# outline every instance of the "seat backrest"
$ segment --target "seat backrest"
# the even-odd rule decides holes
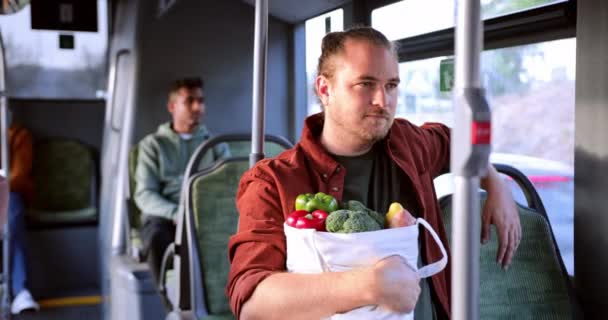
[[[196,176],[192,179],[190,193],[191,191],[192,211],[200,260],[200,264],[205,295],[205,303],[209,314],[216,315],[230,313],[230,307],[224,292],[228,277],[230,266],[227,253],[228,239],[236,232],[239,217],[235,202],[238,185],[241,176],[249,167],[248,158],[241,158],[226,161],[207,173]]]
[[[568,276],[560,263],[561,259],[554,246],[553,234],[545,217],[533,210],[518,204],[518,208],[523,236],[517,252],[508,271],[504,272],[496,262],[496,255],[498,244],[496,230],[492,227],[491,241],[480,247],[480,279],[479,288],[480,306],[479,315],[480,319],[572,319],[574,312],[573,303],[575,299],[568,283]],[[440,200],[449,241],[451,241],[452,211],[452,196],[448,195]],[[485,192],[480,195],[482,208],[485,201]]]
[[[251,151],[251,141],[233,141],[231,142],[227,142],[232,157],[248,157]],[[267,158],[276,156],[282,152],[286,149],[284,147],[276,143],[271,141],[267,141],[264,145],[264,153]]]
[[[190,177],[197,173],[207,169],[215,164],[219,160],[240,157],[249,157],[251,150],[251,141],[250,135],[244,134],[226,134],[228,135],[217,136],[210,139],[199,146],[192,155],[184,174],[184,182],[187,182]],[[265,135],[264,152],[264,157],[269,158],[274,157],[292,146],[291,142],[282,137],[270,135]],[[211,156],[215,148],[222,145],[228,149],[228,153],[220,158],[209,161],[213,159]],[[187,187],[185,184],[182,189]]]
[[[77,141],[67,140],[51,140],[37,144],[34,151],[33,174],[35,189],[35,198],[32,206],[35,210],[48,212],[78,210],[96,206],[96,170],[94,157],[91,149]]]
[[[249,155],[251,148],[250,138],[246,135],[227,135],[210,140],[193,154],[185,174],[187,181],[185,203],[186,208],[185,212],[186,218],[188,244],[192,243],[195,248],[189,248],[190,256],[188,260],[191,265],[192,274],[188,277],[179,277],[180,281],[188,280],[191,287],[190,298],[194,305],[190,306],[196,315],[204,314],[232,318],[228,300],[224,293],[230,267],[228,258],[227,247],[229,239],[237,230],[239,217],[236,205],[236,194],[241,175],[249,169]],[[196,169],[208,150],[220,143],[228,145],[230,152],[230,156],[202,169]],[[292,146],[287,140],[278,137],[266,136],[264,152],[266,157],[273,157]]]

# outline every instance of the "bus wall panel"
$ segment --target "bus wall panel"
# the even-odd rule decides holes
[[[40,140],[50,138],[65,138],[79,140],[94,148],[98,153],[101,149],[103,125],[105,108],[105,101],[101,100],[34,100],[10,99],[9,104],[13,114],[13,121],[22,124],[31,130],[36,140]]]
[[[207,112],[205,123],[213,133],[251,132],[253,60],[254,8],[240,1],[209,1],[185,0],[177,3],[161,17],[157,19],[155,2],[145,2],[140,29],[140,63],[138,79],[137,110],[134,138],[137,142],[147,134],[156,130],[158,124],[171,119],[166,108],[168,88],[173,79],[188,76],[200,76],[204,77]],[[289,136],[289,111],[290,106],[289,87],[289,51],[291,26],[269,17],[269,30],[266,109],[266,133]]]

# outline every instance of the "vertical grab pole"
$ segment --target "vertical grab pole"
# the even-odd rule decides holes
[[[455,114],[455,122],[451,146],[452,153],[451,162],[451,169],[455,177],[455,188],[453,200],[453,254],[451,312],[455,320],[479,320],[479,257],[480,235],[480,206],[479,195],[480,177],[486,174],[491,146],[491,114],[480,81],[480,53],[482,49],[482,22],[480,16],[480,0],[457,0],[457,16],[455,50],[455,70],[456,76],[454,96]]]
[[[4,48],[4,43],[2,40],[2,35],[0,32],[0,131],[0,147],[2,147],[0,163],[0,168],[4,170],[7,188],[10,193],[10,171],[8,139],[8,101],[6,93],[6,62]],[[0,219],[0,239],[2,242],[2,281],[1,281],[3,295],[0,304],[0,319],[10,319],[11,315],[9,311],[10,309],[11,268],[10,259],[10,242],[11,237],[10,230],[8,226],[8,206],[7,206],[6,219]]]
[[[124,269],[115,267],[122,265],[121,258],[127,252],[129,240],[127,197],[128,183],[128,159],[135,121],[137,97],[139,60],[138,23],[140,19],[140,0],[113,0],[112,32],[109,42],[109,74],[103,137],[101,169],[102,181],[100,208],[100,241],[102,246],[101,265],[103,304],[102,313],[103,319],[125,319],[125,304],[114,297],[123,296]]]
[[[2,130],[1,135],[1,139],[0,144],[2,148],[1,155],[0,164],[0,168],[3,169],[6,176],[8,179],[9,171],[8,139],[8,110],[6,90],[5,52],[3,41],[1,33],[0,34],[0,126]]]
[[[252,117],[252,148],[250,156],[250,168],[258,161],[264,158],[264,154],[265,108],[266,79],[267,61],[268,27],[268,0],[256,0],[255,13],[254,47],[253,74],[253,94]]]
[[[0,34],[0,131],[0,139],[1,155],[0,164],[6,178],[7,188],[10,193],[10,173],[8,137],[9,132],[8,127],[8,104],[6,90],[6,70],[5,51],[1,33]],[[8,211],[5,219],[0,219],[0,241],[2,241],[3,257],[2,275],[1,288],[4,293],[0,302],[0,319],[10,319],[9,304],[10,306],[10,282],[11,284],[10,269],[10,233],[8,219]]]
[[[116,89],[117,81],[113,78],[112,96],[108,103],[113,103],[112,110],[115,112],[124,112],[118,151],[118,163],[116,175],[117,180],[115,186],[115,197],[112,204],[112,211],[114,215],[111,244],[112,244],[112,255],[117,256],[125,254],[127,249],[126,244],[129,230],[126,230],[127,222],[127,203],[129,174],[128,169],[128,160],[131,143],[134,124],[135,102],[135,93],[137,84],[137,80],[135,79],[136,69],[134,54],[131,50],[123,49],[116,54],[112,59],[114,63],[112,75],[117,76],[122,76],[126,83],[124,83],[127,89],[123,92],[124,97],[116,97]],[[124,65],[120,63],[119,59],[125,60]]]

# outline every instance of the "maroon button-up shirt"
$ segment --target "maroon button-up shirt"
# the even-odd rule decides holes
[[[286,241],[283,229],[283,224],[287,215],[295,210],[295,199],[299,194],[322,192],[330,194],[340,201],[346,172],[330,155],[321,144],[319,139],[323,128],[323,114],[307,117],[300,142],[293,148],[275,158],[262,160],[242,176],[237,195],[237,205],[240,216],[238,231],[230,240],[228,246],[231,267],[226,292],[230,300],[231,307],[238,319],[242,306],[249,298],[259,283],[272,273],[286,271]],[[383,143],[389,156],[403,171],[416,192],[415,198],[422,211],[420,215],[432,225],[447,248],[447,238],[433,184],[433,178],[449,170],[450,136],[449,128],[441,124],[431,122],[419,127],[403,119],[395,119],[387,137],[378,143]],[[432,277],[432,285],[445,314],[449,315],[450,277],[450,262],[443,271]],[[442,258],[440,249],[435,245],[426,245],[423,254],[426,262],[434,262]],[[425,244],[434,244],[429,233],[423,232]]]

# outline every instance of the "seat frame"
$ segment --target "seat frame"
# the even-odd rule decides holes
[[[198,244],[196,240],[196,228],[194,224],[194,214],[190,208],[192,208],[192,199],[190,191],[192,184],[198,177],[206,175],[216,170],[227,163],[249,161],[248,157],[237,156],[219,160],[210,166],[202,169],[198,167],[206,153],[212,151],[213,147],[222,143],[237,142],[251,142],[251,134],[237,134],[218,135],[206,141],[197,148],[191,157],[185,172],[181,190],[180,205],[177,216],[175,241],[172,247],[173,252],[165,256],[167,261],[163,261],[163,267],[167,264],[169,259],[173,259],[173,266],[175,271],[174,280],[176,284],[176,297],[167,300],[174,301],[174,312],[193,314],[196,319],[201,319],[208,315],[205,295],[201,268]],[[271,142],[281,146],[286,150],[292,148],[293,144],[286,139],[281,137],[267,134],[264,138],[266,142]],[[164,281],[165,275],[161,273],[161,280]]]
[[[541,216],[548,227],[549,233],[556,256],[559,264],[559,268],[566,287],[571,304],[573,318],[578,319],[582,314],[580,303],[575,290],[569,278],[566,268],[549,219],[541,198],[533,184],[524,173],[511,165],[495,163],[493,165],[499,173],[505,174],[516,182],[522,191],[527,202],[525,205],[517,203],[516,205],[536,213]],[[449,194],[442,197],[438,200],[442,211],[451,203],[453,194]],[[485,191],[481,191],[480,198],[485,198]]]
[[[190,297],[192,309],[195,315],[200,316],[208,315],[205,296],[204,281],[202,275],[201,261],[202,257],[200,255],[201,249],[195,235],[197,232],[195,224],[195,216],[193,210],[193,204],[192,193],[188,192],[186,199],[188,204],[186,211],[186,225],[188,236],[186,237],[188,242],[188,254],[190,258],[189,268],[190,280]],[[200,178],[214,172],[219,168],[227,164],[239,162],[247,162],[250,160],[246,157],[236,157],[219,161],[211,167],[204,170],[192,176],[189,180],[189,191],[198,178]]]

